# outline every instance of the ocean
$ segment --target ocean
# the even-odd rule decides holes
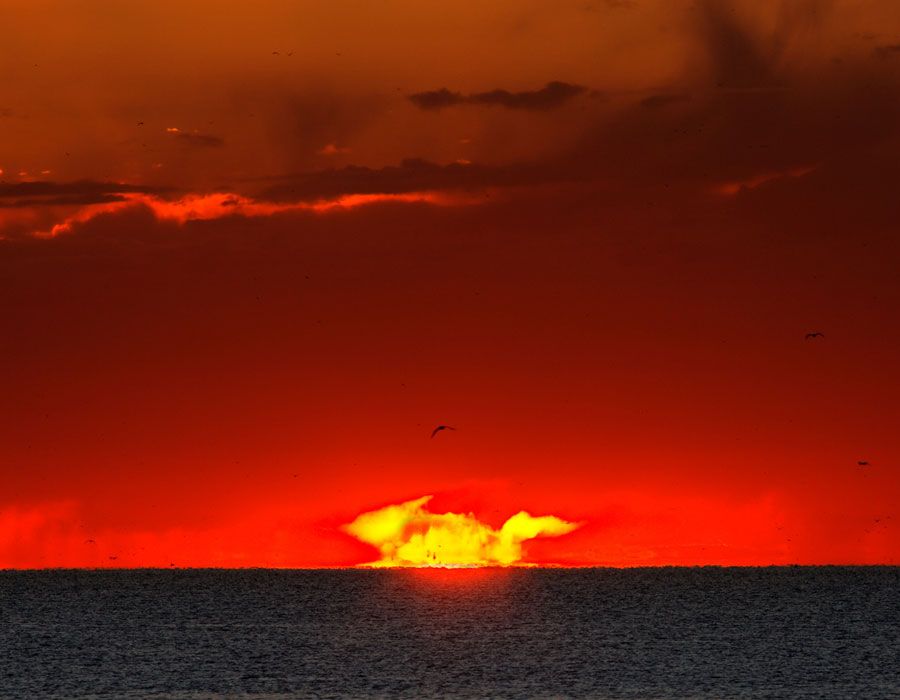
[[[434,698],[900,698],[900,567],[800,567],[732,568],[705,567],[636,569],[336,570],[140,570],[0,572],[0,698],[316,698],[373,697]]]

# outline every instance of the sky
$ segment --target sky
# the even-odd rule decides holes
[[[0,331],[0,568],[159,566],[347,567],[377,560],[382,541],[355,537],[349,523],[392,506],[474,518],[494,537],[520,511],[560,524],[557,535],[514,542],[524,563],[603,566],[900,563],[900,324],[900,204],[900,7],[892,0],[581,0],[245,2],[0,2]]]

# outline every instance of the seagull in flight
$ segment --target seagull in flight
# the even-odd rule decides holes
[[[449,430],[455,431],[457,429],[451,426],[443,425],[439,425],[435,427],[431,434],[432,440],[440,431]]]
[[[823,338],[825,337],[823,333],[817,331],[815,332],[810,332],[805,334],[805,340],[810,340],[818,338]]]
[[[866,460],[858,460],[857,463],[858,466],[863,467],[871,466],[870,462]]]

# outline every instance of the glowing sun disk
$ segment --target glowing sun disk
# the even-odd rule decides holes
[[[466,567],[522,565],[522,542],[540,536],[559,536],[571,532],[580,525],[552,516],[533,516],[523,510],[512,516],[498,530],[480,521],[471,513],[433,513],[424,508],[433,496],[424,497],[361,514],[352,522],[344,526],[345,531],[362,541],[375,546],[381,554],[381,559],[366,566],[377,567]]]

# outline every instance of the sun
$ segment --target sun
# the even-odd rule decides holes
[[[425,508],[432,498],[430,495],[361,514],[352,522],[344,526],[344,530],[358,539],[376,547],[382,556],[379,560],[363,565],[369,567],[425,567],[466,568],[492,566],[524,566],[522,543],[539,536],[552,537],[564,535],[576,529],[579,525],[551,515],[534,517],[523,510],[510,517],[498,530],[480,521],[471,513],[433,513]]]

